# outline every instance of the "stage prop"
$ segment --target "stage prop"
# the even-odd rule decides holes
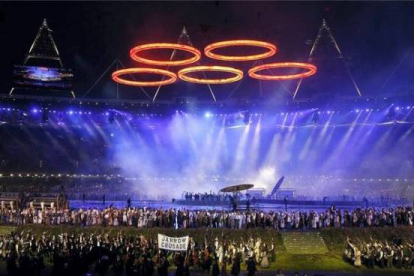
[[[183,80],[188,82],[202,84],[223,84],[237,82],[243,78],[243,71],[231,67],[219,66],[193,66],[195,67],[190,67],[183,69],[178,72],[178,77]],[[189,73],[200,72],[207,72],[221,72],[230,73],[236,75],[233,77],[216,79],[198,78],[188,76]]]
[[[199,50],[193,47],[187,45],[170,43],[154,43],[141,45],[135,47],[130,50],[130,57],[134,60],[145,64],[159,66],[179,66],[188,65],[197,62],[201,58],[201,54]],[[168,49],[184,51],[189,53],[193,55],[193,57],[187,59],[179,60],[156,60],[142,57],[142,56],[137,55],[141,52],[150,50],[154,50],[157,49]]]
[[[233,192],[239,192],[241,191],[250,189],[254,187],[254,184],[238,184],[240,185],[235,185],[226,187],[221,189],[220,192],[226,193]]]
[[[179,37],[178,38],[177,44],[181,44],[188,45],[192,47],[193,47],[193,44],[187,31],[185,26],[183,26],[183,28]],[[207,84],[208,89],[214,101],[215,102],[216,102],[216,98],[212,88],[211,85]],[[159,93],[162,86],[158,86],[152,100],[154,103]],[[178,51],[174,50],[171,55],[169,59],[170,60],[174,60],[175,55],[176,57],[177,52]],[[199,62],[197,62],[193,65],[200,65]],[[203,77],[206,78],[205,73],[203,73]],[[169,69],[168,65],[167,67],[167,71]]]
[[[189,241],[189,236],[179,237],[171,237],[165,236],[167,235],[158,234],[158,245],[159,249],[162,249],[172,251],[186,251],[188,247]]]
[[[177,75],[167,70],[151,68],[130,68],[116,71],[111,75],[114,81],[122,84],[134,86],[158,86],[157,90],[154,96],[154,101],[159,91],[160,86],[174,83],[178,78],[184,81],[192,83],[212,85],[213,84],[224,84],[233,83],[243,79],[244,74],[242,70],[227,66],[214,66],[198,65],[184,68],[178,71]],[[178,43],[150,43],[136,46],[130,50],[130,57],[134,60],[148,65],[163,66],[169,68],[169,66],[182,66],[191,64],[199,61],[201,57],[201,52],[194,47]],[[264,59],[272,56],[278,51],[275,45],[267,42],[254,40],[229,40],[209,44],[204,50],[205,55],[210,58],[223,61],[248,61]],[[317,69],[314,65],[306,63],[290,62],[282,62],[276,63],[263,64],[252,68],[247,72],[251,78],[262,80],[285,80],[300,79],[311,76],[316,73]],[[263,53],[248,55],[227,55],[215,53],[213,51],[229,47],[257,47],[266,49]],[[122,75],[133,73],[151,73],[163,75],[160,81],[134,81],[121,78]],[[278,75],[273,75],[259,74],[260,71],[274,68],[296,68],[305,69],[306,71],[298,74]],[[158,60],[141,56],[143,52],[148,51],[159,50],[160,49],[168,49],[173,50],[172,54],[169,60]],[[207,78],[205,74],[207,72],[229,73],[235,76],[214,78]],[[191,54],[192,57],[179,60],[172,60],[176,51],[183,51]],[[194,77],[189,74],[200,72],[203,74],[203,78]],[[209,87],[214,99],[216,98]],[[186,34],[185,28],[183,31]]]
[[[281,186],[285,178],[286,177],[282,176],[275,185],[272,191],[270,196],[273,197]]]
[[[248,71],[248,75],[252,78],[263,80],[269,80],[273,81],[278,80],[287,80],[300,79],[311,76],[316,74],[317,70],[316,66],[308,63],[288,62],[283,62],[281,63],[277,63],[263,64],[252,68]],[[295,74],[279,75],[272,75],[260,74],[257,72],[269,69],[274,69],[276,68],[295,68],[306,69],[307,71],[300,73]]]
[[[261,41],[253,40],[230,40],[228,41],[224,41],[213,43],[205,47],[204,52],[206,56],[212,59],[220,60],[225,61],[249,61],[267,58],[273,56],[277,50],[276,46],[270,43]],[[215,50],[230,47],[239,47],[241,46],[256,47],[265,48],[267,51],[263,53],[251,55],[238,56],[230,55],[225,55],[214,53],[213,54],[213,50]]]
[[[173,83],[178,79],[175,73],[165,70],[153,68],[126,68],[128,69],[123,69],[113,72],[112,78],[115,82],[127,85],[136,86],[152,86],[167,85]],[[120,77],[124,75],[136,74],[137,73],[145,73],[156,74],[163,75],[169,78],[159,81],[143,81],[127,80]]]

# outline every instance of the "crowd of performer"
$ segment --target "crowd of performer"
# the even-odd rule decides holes
[[[152,228],[156,227],[167,228],[229,228],[234,229],[261,228],[273,228],[279,230],[310,230],[333,227],[337,228],[348,227],[372,227],[395,226],[413,226],[413,206],[402,206],[394,208],[381,209],[369,208],[357,208],[353,210],[341,210],[332,206],[328,209],[320,212],[314,211],[271,211],[267,212],[262,210],[203,210],[148,208],[129,207],[125,208],[116,208],[110,207],[103,209],[92,208],[88,209],[65,209],[49,208],[37,209],[33,208],[17,209],[8,209],[4,208],[0,210],[0,223],[5,224],[35,224],[58,225],[65,224],[83,226],[128,226],[142,228]]]
[[[273,241],[269,244],[264,243],[259,237],[251,237],[246,240],[240,239],[236,241],[223,236],[214,238],[205,236],[203,241],[196,242],[191,236],[187,251],[177,252],[171,252],[159,250],[157,241],[142,235],[136,236],[125,235],[120,232],[112,235],[106,234],[71,234],[63,233],[59,235],[51,235],[47,233],[37,236],[29,232],[22,232],[0,237],[0,258],[6,262],[9,275],[41,275],[43,268],[48,264],[52,265],[52,275],[84,275],[89,272],[94,271],[102,275],[111,270],[114,275],[130,275],[151,276],[157,271],[159,276],[167,276],[169,268],[174,269],[177,276],[190,275],[190,267],[210,273],[214,276],[223,275],[239,275],[241,271],[241,263],[245,263],[248,274],[253,273],[259,268],[269,268],[271,262],[275,261],[276,257],[275,247]]]
[[[390,242],[373,240],[372,237],[369,241],[353,240],[347,238],[346,243],[346,248],[344,252],[344,257],[348,262],[352,263],[357,267],[364,265],[368,268],[372,269],[376,266],[382,268],[404,268],[411,269],[414,264],[414,241],[404,243],[399,239],[395,239]]]

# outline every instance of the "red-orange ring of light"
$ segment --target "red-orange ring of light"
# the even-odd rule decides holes
[[[207,57],[218,60],[227,61],[248,61],[262,59],[272,56],[276,53],[277,49],[275,45],[270,43],[261,41],[253,40],[230,40],[228,41],[224,41],[213,43],[205,47],[204,52]],[[268,49],[268,51],[263,53],[254,55],[236,56],[222,55],[211,52],[216,49],[228,47],[233,47],[235,46],[245,46],[260,47]]]
[[[140,45],[135,47],[130,50],[130,57],[134,60],[146,64],[158,66],[181,66],[191,64],[200,60],[201,54],[199,50],[193,47],[187,45],[170,43],[153,43],[149,44]],[[194,55],[193,57],[187,59],[181,60],[168,60],[166,61],[149,59],[139,56],[138,53],[143,51],[150,50],[154,49],[167,49],[180,50],[188,52]]]
[[[283,62],[281,63],[277,63],[263,64],[252,68],[248,71],[248,75],[252,78],[263,80],[289,80],[301,78],[309,77],[313,75],[317,72],[317,67],[314,65],[306,63],[290,62]],[[309,70],[302,73],[286,75],[264,75],[258,74],[255,72],[261,71],[266,69],[281,68],[287,68],[285,67],[299,68]]]
[[[193,83],[204,84],[223,84],[235,82],[241,80],[243,77],[243,71],[236,69],[232,67],[218,66],[193,66],[195,67],[190,67],[182,69],[178,72],[178,76],[181,80]],[[206,72],[204,71],[217,72],[223,72],[235,74],[234,77],[219,79],[203,79],[190,77],[185,74],[196,72]]]
[[[156,86],[165,85],[173,83],[177,80],[177,77],[175,73],[165,70],[153,68],[126,68],[128,69],[123,69],[116,71],[112,73],[112,79],[116,82],[122,84],[133,86]],[[160,81],[153,81],[149,82],[141,81],[133,81],[120,78],[120,76],[128,74],[132,74],[136,73],[149,73],[162,75],[170,78]]]

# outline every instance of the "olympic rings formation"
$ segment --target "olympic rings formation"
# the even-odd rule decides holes
[[[134,60],[145,64],[159,66],[181,66],[191,64],[198,61],[201,57],[201,54],[199,50],[193,47],[187,45],[170,43],[153,43],[149,44],[145,44],[141,45],[135,47],[130,50],[130,57]],[[141,52],[149,50],[153,50],[155,49],[168,49],[179,50],[191,53],[193,57],[187,59],[181,60],[164,60],[166,61],[159,60],[155,60],[142,57],[137,54]]]
[[[116,71],[112,73],[112,79],[116,82],[127,85],[136,86],[156,86],[165,85],[173,83],[177,80],[177,77],[175,73],[166,70],[151,68],[126,68],[128,69],[123,69]],[[135,73],[149,73],[162,75],[167,77],[169,78],[164,80],[158,81],[135,81],[127,80],[120,77],[127,74],[133,74]]]
[[[281,63],[277,63],[263,64],[252,68],[248,71],[248,75],[252,78],[263,80],[291,80],[301,78],[309,77],[313,75],[317,72],[317,67],[314,65],[306,63],[290,62],[283,62]],[[257,72],[268,69],[272,69],[274,68],[297,68],[306,69],[307,71],[300,73],[296,74],[282,75],[270,75],[258,74]]]
[[[207,57],[218,60],[227,61],[248,61],[262,59],[272,56],[276,53],[277,49],[275,45],[267,42],[252,40],[231,40],[227,41],[224,41],[213,43],[205,47],[204,52]],[[228,47],[232,47],[234,46],[248,46],[259,47],[269,49],[266,52],[258,54],[252,55],[238,56],[222,55],[211,52],[216,49]]]
[[[178,72],[178,77],[183,80],[188,82],[202,84],[223,84],[235,82],[241,80],[243,77],[243,71],[231,67],[219,66],[193,66],[195,67],[190,67],[183,69]],[[204,78],[204,79],[192,77],[188,76],[187,74],[195,72],[206,72],[204,71],[215,72],[225,72],[234,74],[236,76],[232,77],[219,79],[208,79]]]

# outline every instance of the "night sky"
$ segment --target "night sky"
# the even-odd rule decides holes
[[[1,43],[0,82],[1,93],[7,93],[11,87],[13,65],[22,63],[43,19],[47,18],[65,67],[73,69],[75,74],[75,93],[81,97],[106,68],[118,57],[126,66],[143,66],[129,59],[129,49],[138,44],[153,42],[176,42],[184,25],[187,29],[194,46],[200,49],[213,42],[230,39],[257,39],[275,43],[279,49],[278,54],[262,62],[291,61],[306,61],[313,41],[324,18],[326,19],[343,53],[345,60],[364,95],[375,95],[412,94],[414,90],[414,2],[221,2],[83,2],[64,3],[0,2],[0,39]],[[318,75],[304,81],[298,98],[316,95],[357,96],[356,92],[329,38],[325,35],[312,62],[318,66]],[[277,82],[260,82],[246,78],[234,93],[234,97],[257,99],[287,99],[292,97],[286,90],[293,91],[297,81],[284,82],[285,89]],[[206,86],[180,82],[161,89],[159,99],[171,99],[177,97],[194,97],[204,100],[212,100]],[[108,73],[88,97],[110,98],[114,96],[115,87]],[[238,84],[231,84],[212,87],[218,99],[225,100]],[[122,98],[147,99],[138,88],[121,87]],[[248,71],[253,62],[226,64]],[[225,64],[202,57],[201,64]],[[152,96],[155,89],[146,89]]]

